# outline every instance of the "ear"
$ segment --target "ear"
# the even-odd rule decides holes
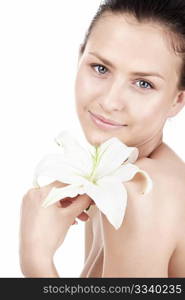
[[[176,115],[181,111],[185,104],[185,89],[184,91],[180,91],[174,100],[168,114],[168,117],[172,117]]]

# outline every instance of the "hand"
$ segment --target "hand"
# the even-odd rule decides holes
[[[58,248],[63,242],[70,226],[76,222],[75,219],[77,216],[80,220],[85,221],[90,217],[83,211],[95,202],[88,196],[86,194],[78,196],[74,198],[66,198],[46,208],[42,207],[42,203],[45,198],[53,187],[62,187],[68,185],[57,181],[54,182],[44,187],[30,189],[23,198],[21,210],[20,237],[20,255],[21,267],[24,273],[30,273],[30,268],[34,268],[34,264],[38,264],[39,261],[45,261],[50,263],[53,259],[54,254]]]

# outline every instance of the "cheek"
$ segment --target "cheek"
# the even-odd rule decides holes
[[[159,102],[159,99],[154,99],[148,104],[150,105],[145,105],[145,106],[136,111],[135,109],[134,113],[134,117],[135,123],[138,127],[138,128],[142,128],[146,131],[151,131],[158,127],[161,127],[165,119],[166,113],[166,107],[165,105],[161,105],[161,103],[165,103],[164,102],[161,98]]]
[[[86,74],[82,72],[79,72],[76,78],[75,87],[75,94],[77,103],[86,104],[92,97],[94,93],[93,91],[93,87],[91,82]]]
[[[87,105],[100,98],[103,93],[103,87],[101,82],[101,85],[98,79],[93,77],[85,68],[83,69],[82,67],[82,69],[78,71],[78,73],[76,77],[75,86],[75,96],[77,105],[85,106],[87,103]]]

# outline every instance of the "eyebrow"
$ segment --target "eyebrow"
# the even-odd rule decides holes
[[[156,72],[133,72],[132,75],[139,76],[145,76],[150,77],[148,76],[154,77],[152,76],[158,77],[164,80],[165,80],[163,76],[160,74]],[[88,53],[98,58],[99,59],[105,64],[113,68],[114,68],[114,67],[113,63],[106,59],[102,57],[100,57],[102,56],[94,52],[90,52]]]

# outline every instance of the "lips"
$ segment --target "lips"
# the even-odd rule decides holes
[[[127,126],[127,125],[120,123],[114,121],[103,117],[103,116],[96,114],[93,113],[89,111],[90,114],[104,123],[107,124],[114,126]]]

